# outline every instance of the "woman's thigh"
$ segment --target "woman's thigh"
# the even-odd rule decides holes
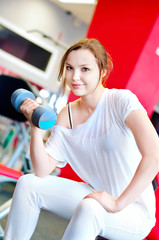
[[[146,215],[143,209],[137,204],[130,204],[130,205],[121,211],[116,213],[110,213],[106,212],[104,217],[104,214],[103,216],[104,224],[102,229],[100,233],[100,235],[108,239],[119,240],[140,240],[146,237],[150,231],[153,226],[153,223],[147,219]]]
[[[73,213],[75,210],[80,201],[88,194],[93,191],[91,187],[86,184],[82,182],[78,182],[64,178],[53,176],[50,175],[44,178],[40,178],[35,176],[35,175],[30,174],[32,175],[27,177],[32,178],[29,180],[30,184],[28,185],[32,185],[33,191],[35,191],[38,197],[38,203],[40,208],[43,209],[53,212],[58,215],[65,218],[69,219],[72,217]]]

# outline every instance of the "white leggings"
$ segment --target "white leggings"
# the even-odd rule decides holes
[[[63,240],[95,240],[96,236],[100,234],[102,236],[110,240],[141,240],[148,234],[151,228],[142,209],[136,204],[131,204],[123,210],[117,213],[109,213],[94,199],[82,199],[88,194],[94,190],[85,183],[81,183],[66,179],[54,176],[49,176],[45,178],[39,178],[32,174],[28,174],[20,178],[18,182],[14,193],[13,200],[7,223],[4,240],[29,240],[35,230],[41,209],[46,209],[64,218],[71,219],[62,239]],[[51,234],[49,239],[51,240]]]

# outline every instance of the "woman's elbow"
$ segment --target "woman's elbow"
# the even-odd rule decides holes
[[[151,158],[151,161],[156,172],[157,174],[159,171],[159,151],[157,150],[153,155],[152,153],[150,160]]]
[[[159,152],[156,157],[156,162],[157,172],[159,172]]]

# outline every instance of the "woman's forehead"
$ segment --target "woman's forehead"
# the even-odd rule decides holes
[[[96,59],[92,52],[88,49],[77,49],[79,50],[74,50],[69,53],[66,59],[66,63],[70,63],[70,65],[72,61],[72,63],[76,62],[80,62],[80,61],[86,64],[88,63],[92,63],[96,62]]]

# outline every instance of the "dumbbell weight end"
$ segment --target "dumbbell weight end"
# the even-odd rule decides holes
[[[11,96],[11,102],[13,106],[17,111],[21,113],[20,107],[25,100],[27,98],[31,98],[29,99],[35,100],[35,97],[33,93],[25,89],[19,89],[15,90]]]
[[[57,116],[55,112],[53,111],[51,107],[47,106],[40,106],[34,110],[32,114],[31,120],[33,124],[37,127],[45,130],[50,128],[55,124],[57,120]]]

